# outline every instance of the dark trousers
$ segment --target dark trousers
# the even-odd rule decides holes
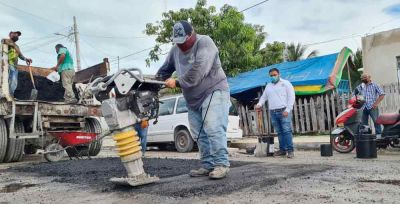
[[[362,121],[363,125],[368,125],[368,121],[369,117],[370,116],[374,124],[375,128],[375,134],[381,134],[381,125],[377,124],[376,121],[379,115],[379,111],[378,108],[369,109],[369,110],[366,108],[364,108],[363,112]]]

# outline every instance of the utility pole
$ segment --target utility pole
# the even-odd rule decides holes
[[[76,51],[76,59],[77,67],[77,71],[80,71],[81,69],[80,52],[79,39],[79,35],[76,21],[76,17],[74,15],[73,19],[74,25],[73,25],[75,41]]]

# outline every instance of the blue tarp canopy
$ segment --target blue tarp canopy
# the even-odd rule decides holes
[[[286,62],[269,66],[262,68],[257,69],[249,72],[242,73],[232,78],[228,78],[228,82],[230,87],[231,96],[237,94],[250,90],[264,86],[271,81],[268,73],[271,68],[276,68],[280,70],[280,74],[282,78],[288,80],[295,86],[320,85],[325,86],[328,82],[330,74],[331,75],[338,57],[339,53],[332,54],[318,57],[316,57],[300,61],[290,62]]]

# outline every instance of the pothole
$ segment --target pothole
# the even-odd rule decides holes
[[[13,183],[8,185],[7,185],[1,189],[0,188],[0,193],[9,193],[16,192],[24,188],[28,188],[36,186],[38,184],[33,184],[17,183]]]
[[[359,182],[370,183],[374,183],[387,184],[400,186],[400,180],[362,180]]]

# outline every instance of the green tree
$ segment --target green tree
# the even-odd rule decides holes
[[[362,50],[358,48],[356,52],[354,53],[353,54],[353,60],[355,67],[355,68],[360,69],[358,68],[363,68],[362,55]]]
[[[300,44],[302,43],[294,44],[296,43],[291,43],[286,46],[285,56],[285,60],[288,61],[298,61],[303,59],[304,57],[306,49],[307,51],[307,46]],[[314,50],[310,52],[306,58],[309,58],[317,56],[318,52],[315,50]]]
[[[229,5],[225,5],[217,12],[214,6],[207,7],[207,0],[198,0],[195,8],[183,9],[183,8],[178,11],[169,11],[162,14],[163,19],[154,23],[147,23],[145,33],[148,35],[156,36],[156,46],[149,53],[149,58],[145,60],[148,66],[153,61],[158,61],[161,53],[160,45],[172,42],[170,40],[172,32],[173,24],[180,20],[186,20],[191,22],[196,32],[200,34],[209,35],[214,41],[219,49],[221,61],[224,70],[228,76],[234,76],[239,73],[251,70],[263,66],[263,57],[260,52],[260,48],[265,39],[266,34],[263,30],[263,26],[250,24],[244,22],[244,15],[235,8]]]
[[[275,64],[281,63],[284,61],[285,43],[283,42],[279,42],[275,41],[272,43],[267,43],[265,47],[266,48],[261,49],[260,52],[263,58],[263,60],[262,61],[264,66],[267,66]]]

